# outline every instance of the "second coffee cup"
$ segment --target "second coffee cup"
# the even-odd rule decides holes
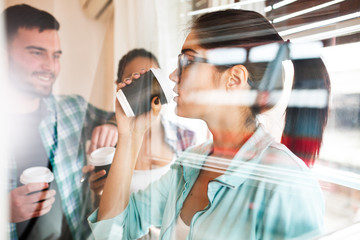
[[[104,147],[102,148],[97,149],[90,154],[90,158],[89,163],[94,166],[95,166],[95,172],[97,172],[101,170],[105,170],[107,174],[97,180],[98,181],[106,178],[109,172],[111,165],[115,152],[115,148],[113,147]]]

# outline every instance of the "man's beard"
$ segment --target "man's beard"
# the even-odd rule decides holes
[[[37,88],[30,82],[18,80],[13,79],[13,80],[10,81],[14,88],[29,96],[33,98],[42,98],[50,96],[52,93],[52,84],[48,86],[40,86],[40,88]],[[36,72],[35,72],[31,75],[35,75],[38,73]],[[54,78],[54,74],[50,74],[52,75],[52,78]]]
[[[27,85],[23,85],[21,90],[27,93],[29,96],[38,98],[36,97],[42,98],[50,96],[52,92],[52,86],[49,87],[43,90],[40,90],[36,88],[31,84],[25,84]]]

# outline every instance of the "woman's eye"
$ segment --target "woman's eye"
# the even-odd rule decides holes
[[[184,60],[184,65],[182,66],[186,66],[185,67],[190,65],[194,63],[193,57],[191,56],[187,56]]]
[[[188,66],[194,63],[195,62],[189,59],[187,59],[185,63],[185,66]]]

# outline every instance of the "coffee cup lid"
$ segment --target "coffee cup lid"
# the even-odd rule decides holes
[[[90,154],[90,158],[89,163],[94,166],[101,166],[111,164],[115,153],[115,148],[113,147],[105,147],[97,149]]]
[[[23,184],[34,183],[41,182],[45,182],[49,183],[53,181],[54,180],[54,176],[52,172],[46,167],[30,167],[32,168],[25,169],[21,175],[20,178],[20,182]]]

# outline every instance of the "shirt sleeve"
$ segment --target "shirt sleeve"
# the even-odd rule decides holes
[[[91,228],[96,239],[136,239],[148,233],[150,226],[161,226],[162,222],[163,214],[164,213],[168,197],[173,182],[173,171],[177,171],[175,169],[171,169],[163,176],[158,180],[149,185],[145,190],[134,193],[131,194],[128,205],[122,213],[111,219],[97,221],[97,216],[98,210],[91,214],[88,219]]]

